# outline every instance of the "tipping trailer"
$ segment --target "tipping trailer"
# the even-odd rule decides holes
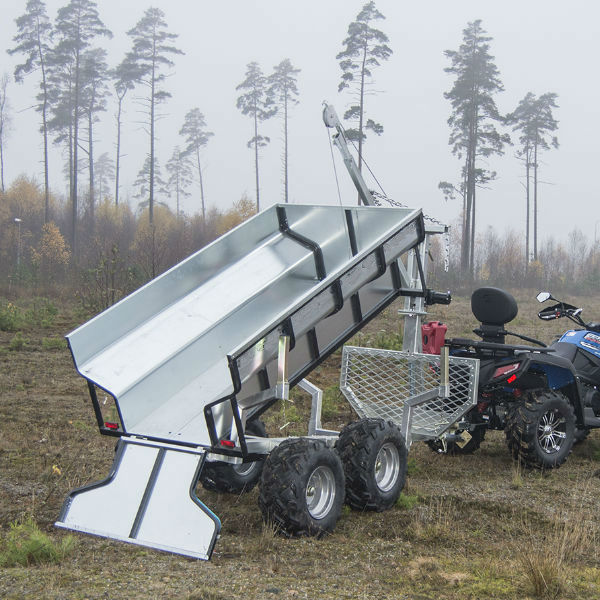
[[[105,480],[71,491],[64,503],[56,526],[208,560],[220,531],[220,520],[198,498],[195,491],[199,479],[216,489],[239,491],[261,477],[259,503],[264,517],[291,535],[320,535],[333,529],[345,499],[356,508],[381,510],[394,504],[405,481],[407,444],[411,441],[411,414],[420,407],[446,419],[443,398],[450,398],[447,355],[416,364],[413,355],[419,351],[420,323],[425,296],[435,297],[426,286],[427,229],[420,209],[375,207],[364,183],[357,185],[366,206],[277,205],[262,211],[66,336],[77,371],[86,379],[101,434],[119,437],[112,469]],[[321,429],[320,391],[305,380],[306,375],[399,296],[405,298],[405,342],[409,387],[400,395],[392,389],[384,403],[411,406],[395,422],[393,412],[364,413],[365,418],[339,433]],[[259,416],[279,400],[288,401],[290,387],[298,384],[312,394],[313,406],[308,436],[297,438],[267,438]],[[338,130],[335,142],[344,154],[343,130],[333,111],[326,106],[324,121]],[[349,153],[343,157],[354,181],[363,181]],[[110,398],[118,416],[107,419],[102,410]],[[457,403],[466,410],[474,399],[466,392]],[[357,439],[368,460],[355,449]]]

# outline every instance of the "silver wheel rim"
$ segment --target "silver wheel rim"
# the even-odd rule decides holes
[[[314,469],[309,478],[306,488],[306,500],[307,508],[312,518],[317,520],[325,517],[330,511],[335,499],[336,486],[333,471],[327,466],[321,465]]]
[[[550,410],[543,414],[538,424],[538,438],[539,444],[543,452],[547,454],[554,454],[559,452],[566,437],[566,432],[567,424],[565,418],[556,410]]]
[[[233,465],[233,469],[238,476],[244,477],[251,473],[256,467],[257,463],[253,462],[244,463]]]
[[[391,490],[398,480],[400,465],[400,459],[397,447],[393,443],[389,442],[383,445],[379,451],[375,460],[374,473],[377,486],[382,492],[387,492]]]

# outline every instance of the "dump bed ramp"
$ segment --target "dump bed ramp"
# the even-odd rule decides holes
[[[56,526],[203,559],[210,557],[220,530],[220,521],[196,496],[194,488],[205,457],[206,451],[157,443],[151,443],[123,436],[118,443],[113,466],[108,477],[103,481],[72,491],[63,505]]]
[[[285,353],[290,385],[294,385],[400,295],[425,295],[424,277],[415,288],[399,258],[422,243],[425,235],[421,210],[403,208],[276,205],[252,218],[66,336],[78,372],[87,379],[101,432],[125,437],[109,478],[102,486],[102,502],[82,498],[99,497],[97,484],[72,493],[64,505],[58,525],[156,547],[170,546],[155,532],[147,537],[138,535],[158,506],[168,511],[167,495],[157,495],[157,489],[180,474],[176,463],[185,461],[186,487],[193,487],[206,452],[249,458],[244,429],[246,420],[264,411],[284,393],[287,383],[277,376],[282,338],[290,341]],[[120,422],[116,431],[106,426],[97,393],[98,388],[113,396]],[[111,514],[122,502],[136,515],[126,536],[124,524],[111,531]],[[122,477],[121,470],[132,470],[133,455],[150,467],[136,478]],[[201,550],[181,546],[178,551],[192,556],[209,555],[212,547],[207,541]],[[219,527],[213,519],[214,528],[195,534],[212,539]],[[168,530],[187,527],[181,520],[175,519]],[[188,448],[187,460],[181,459],[181,448]],[[157,468],[158,454],[164,456]],[[193,508],[200,506],[192,496]]]

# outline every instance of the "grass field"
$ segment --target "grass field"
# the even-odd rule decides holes
[[[452,599],[600,598],[600,523],[600,432],[593,432],[585,442],[577,446],[563,468],[547,473],[524,470],[511,460],[501,432],[490,432],[479,451],[469,456],[439,456],[418,442],[410,448],[408,481],[398,504],[388,512],[363,514],[345,508],[335,532],[324,539],[285,539],[263,524],[257,505],[257,490],[236,497],[199,490],[200,497],[222,519],[222,533],[211,562],[206,563],[120,543],[56,530],[53,526],[68,490],[106,476],[112,462],[115,440],[98,435],[85,381],[76,374],[62,337],[83,318],[64,308],[51,318],[22,320],[17,331],[0,331],[0,565],[0,598],[78,599],[165,598],[199,600],[302,598]],[[337,389],[340,356],[338,352],[314,372],[310,380],[325,389],[324,427],[338,429],[355,417]],[[539,306],[530,296],[519,295],[520,313],[508,328],[549,342],[558,332],[567,328],[567,322],[544,323],[535,318]],[[273,407],[266,419],[268,431],[277,436],[281,425],[292,435],[306,432],[309,398],[296,393],[294,404]],[[433,307],[429,317],[447,322],[450,336],[468,336],[476,325],[468,300],[458,298],[448,307]],[[359,335],[361,345],[397,345],[399,325],[395,304]],[[567,298],[571,302],[585,307],[584,318],[600,320],[600,300]],[[35,547],[28,559],[39,564],[9,566],[28,545]]]

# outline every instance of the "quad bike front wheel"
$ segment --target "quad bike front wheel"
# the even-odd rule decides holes
[[[529,390],[524,399],[514,405],[508,413],[505,430],[506,440],[513,457],[528,466],[544,469],[556,468],[565,462],[573,447],[576,429],[574,409],[563,394],[550,390]]]

